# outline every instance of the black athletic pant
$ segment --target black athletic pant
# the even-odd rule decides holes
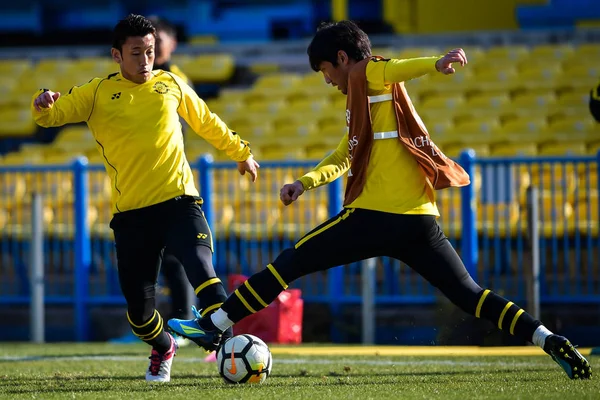
[[[536,328],[541,324],[517,306],[488,290],[483,290],[470,276],[460,258],[440,228],[434,216],[395,214],[362,209],[345,209],[339,214],[314,229],[298,241],[293,248],[286,249],[267,268],[251,277],[232,294],[222,307],[232,321],[236,322],[248,315],[265,307],[291,282],[308,274],[374,257],[388,256],[401,260],[435,286],[452,302],[466,312],[492,321],[500,328],[530,341]]]
[[[191,306],[195,304],[195,297],[194,292],[187,278],[184,267],[174,255],[166,248],[164,252],[161,268],[161,272],[164,276],[166,285],[169,289],[171,304],[171,312],[168,318],[186,319],[190,319],[194,318],[191,311]]]
[[[168,336],[163,329],[163,319],[155,308],[155,294],[158,274],[165,246],[181,262],[198,298],[199,306],[205,315],[217,309],[227,297],[221,281],[216,277],[212,262],[212,236],[204,215],[196,199],[190,196],[181,196],[156,205],[115,214],[110,225],[114,232],[120,285],[128,307],[127,317],[135,335],[160,351],[166,351],[170,345]]]

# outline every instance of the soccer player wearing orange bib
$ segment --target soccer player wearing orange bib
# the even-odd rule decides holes
[[[467,59],[463,49],[455,49],[442,56],[397,60],[372,56],[369,37],[350,20],[321,26],[307,50],[311,67],[323,74],[325,81],[347,95],[346,111],[348,132],[335,151],[297,181],[283,186],[280,193],[281,201],[286,205],[293,203],[306,191],[327,184],[347,173],[348,179],[345,192],[344,209],[336,216],[317,227],[296,242],[294,247],[285,250],[262,271],[252,276],[237,289],[213,315],[195,320],[169,320],[169,328],[208,349],[218,346],[221,332],[247,316],[266,307],[293,281],[308,274],[374,257],[387,256],[403,261],[437,288],[456,305],[469,314],[489,320],[502,329],[541,347],[557,362],[571,379],[588,378],[592,375],[589,363],[566,338],[554,334],[520,307],[489,290],[481,288],[470,276],[460,258],[436,222],[439,213],[435,201],[435,190],[468,185],[469,177],[462,168],[444,155],[431,139],[407,95],[403,82],[430,73],[451,74],[455,72],[453,64],[466,65]]]

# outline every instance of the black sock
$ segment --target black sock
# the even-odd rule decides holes
[[[492,322],[499,328],[525,340],[532,342],[533,334],[538,327],[542,325],[540,321],[535,319],[521,308],[515,304],[494,293],[487,289],[480,293],[479,298],[475,312],[475,317],[487,319]]]
[[[284,282],[279,273],[273,265],[269,264],[264,270],[252,276],[235,290],[234,294],[230,295],[221,308],[227,313],[229,319],[235,323],[248,316],[267,307],[271,302],[275,300],[280,293],[288,287],[286,282]]]

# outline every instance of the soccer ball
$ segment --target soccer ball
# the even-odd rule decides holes
[[[217,363],[219,373],[226,383],[263,383],[270,374],[272,367],[272,356],[270,351],[266,344],[258,337],[248,334],[244,334],[235,336],[227,340],[221,347],[217,355]]]

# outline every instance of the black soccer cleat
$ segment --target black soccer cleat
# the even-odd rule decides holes
[[[555,362],[566,372],[570,379],[590,379],[592,376],[592,369],[590,364],[572,344],[567,338],[554,334],[552,334],[546,338],[543,350],[550,355]]]

